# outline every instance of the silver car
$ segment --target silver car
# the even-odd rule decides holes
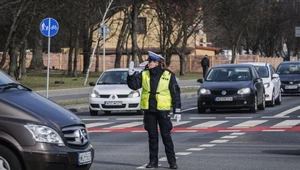
[[[140,114],[144,113],[140,109],[140,101],[141,89],[137,90],[131,90],[127,85],[127,80],[128,68],[115,68],[104,71],[99,78],[96,83],[91,82],[89,86],[94,86],[93,90],[89,97],[89,108],[91,116],[96,116],[98,113],[98,111],[104,111],[107,115],[113,111],[135,111]],[[143,70],[142,68],[136,68],[135,70],[139,72]]]

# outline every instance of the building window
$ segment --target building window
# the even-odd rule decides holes
[[[146,34],[147,27],[146,24],[146,17],[139,17],[137,20],[137,33],[140,34]]]

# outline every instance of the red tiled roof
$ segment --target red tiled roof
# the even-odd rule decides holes
[[[222,50],[221,48],[213,47],[197,46],[196,45],[196,49],[206,50],[210,51],[214,51],[218,52]]]

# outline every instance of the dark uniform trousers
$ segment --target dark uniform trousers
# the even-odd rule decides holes
[[[203,67],[203,78],[205,78],[205,76],[208,70],[208,67]]]
[[[165,147],[165,152],[167,156],[168,163],[172,163],[176,162],[176,161],[173,142],[171,136],[171,131],[173,127],[170,117],[169,112],[145,112],[144,115],[144,125],[145,129],[148,133],[149,146],[150,156],[150,161],[158,162],[158,151],[159,147],[158,128],[158,124],[159,126],[161,135],[163,143]]]

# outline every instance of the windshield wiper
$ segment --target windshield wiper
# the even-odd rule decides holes
[[[20,86],[25,89],[29,91],[31,91],[33,90],[21,84],[15,83],[8,83],[6,84],[1,84],[0,87],[1,91],[0,92],[2,92],[7,89],[14,88],[18,88]]]

